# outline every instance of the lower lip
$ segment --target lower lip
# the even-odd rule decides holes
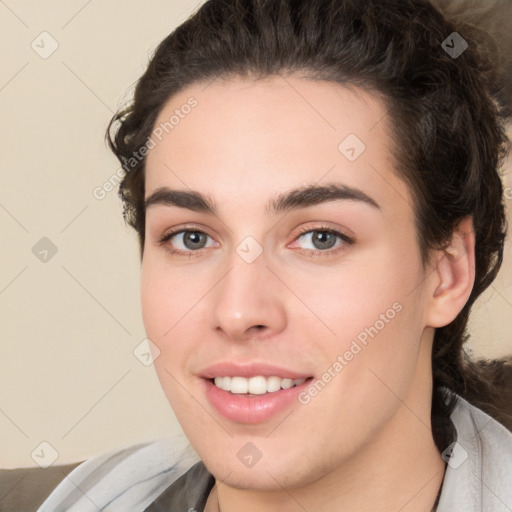
[[[269,419],[283,411],[294,403],[297,403],[297,397],[300,392],[310,384],[311,377],[300,385],[274,392],[258,395],[251,396],[240,394],[234,394],[216,387],[213,382],[207,379],[203,379],[207,399],[221,415],[235,422],[247,424],[254,424],[263,422]]]

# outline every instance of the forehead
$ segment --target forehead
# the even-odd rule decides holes
[[[158,116],[152,135],[155,145],[148,155],[146,165],[146,197],[157,188],[164,186],[183,189],[190,188],[214,196],[219,204],[239,203],[247,206],[253,202],[266,203],[272,192],[283,192],[291,187],[326,182],[337,182],[369,192],[380,197],[382,203],[392,205],[399,198],[407,203],[409,196],[406,185],[395,175],[390,140],[387,129],[389,121],[383,101],[376,96],[357,88],[349,88],[336,83],[293,77],[275,76],[259,80],[235,78],[222,82],[196,83],[170,98]]]

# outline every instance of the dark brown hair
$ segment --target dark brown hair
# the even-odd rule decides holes
[[[457,399],[445,390],[452,390],[497,417],[498,400],[488,378],[465,354],[463,348],[470,309],[475,300],[493,281],[501,265],[506,228],[501,181],[498,170],[505,153],[507,140],[502,122],[507,105],[495,100],[500,85],[493,67],[470,32],[446,19],[432,4],[425,0],[209,0],[191,17],[161,42],[136,88],[133,103],[113,117],[108,130],[108,142],[127,172],[120,186],[125,219],[138,233],[142,258],[145,235],[144,180],[145,159],[132,160],[152,132],[157,117],[169,98],[193,83],[239,76],[254,79],[279,74],[288,74],[360,87],[381,97],[387,106],[397,174],[409,185],[414,201],[418,243],[425,263],[431,250],[443,247],[449,240],[459,220],[472,215],[476,240],[476,278],[470,298],[455,320],[448,325],[436,330],[432,355],[434,387],[432,410],[433,437],[439,450],[443,451],[454,439],[455,432],[449,417]],[[469,45],[459,57],[448,53],[442,43],[457,30]]]

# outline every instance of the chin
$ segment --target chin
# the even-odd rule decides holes
[[[209,465],[204,461],[207,468],[214,476],[216,479],[233,488],[243,490],[264,491],[268,492],[275,491],[282,491],[283,487],[288,488],[292,488],[302,486],[308,484],[308,476],[303,474],[291,473],[289,468],[281,468],[260,466],[263,462],[257,463],[259,467],[247,468],[233,467],[224,463],[214,462],[213,465]]]
[[[233,488],[258,491],[282,491],[283,487],[289,489],[306,486],[316,481],[332,469],[329,463],[322,465],[316,459],[316,465],[312,466],[309,462],[310,458],[306,453],[301,454],[291,448],[278,450],[267,447],[261,449],[266,453],[251,467],[245,467],[236,455],[239,445],[245,445],[245,441],[239,442],[235,440],[232,444],[224,445],[217,450],[206,447],[194,447],[208,470],[216,479]],[[300,441],[294,441],[292,446],[296,446]],[[230,452],[234,456],[226,456]],[[289,457],[292,451],[293,456]],[[258,440],[253,441],[257,444]]]

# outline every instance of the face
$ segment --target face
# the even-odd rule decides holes
[[[161,385],[187,437],[210,471],[236,488],[273,489],[303,485],[367,455],[404,419],[402,403],[417,404],[429,382],[424,286],[426,274],[421,262],[409,190],[395,174],[384,104],[373,95],[336,84],[303,79],[274,77],[258,81],[234,79],[223,83],[195,84],[170,99],[154,126],[162,126],[174,115],[180,119],[157,136],[146,162],[146,230],[141,283],[143,319],[148,337],[161,353],[154,362]]]

